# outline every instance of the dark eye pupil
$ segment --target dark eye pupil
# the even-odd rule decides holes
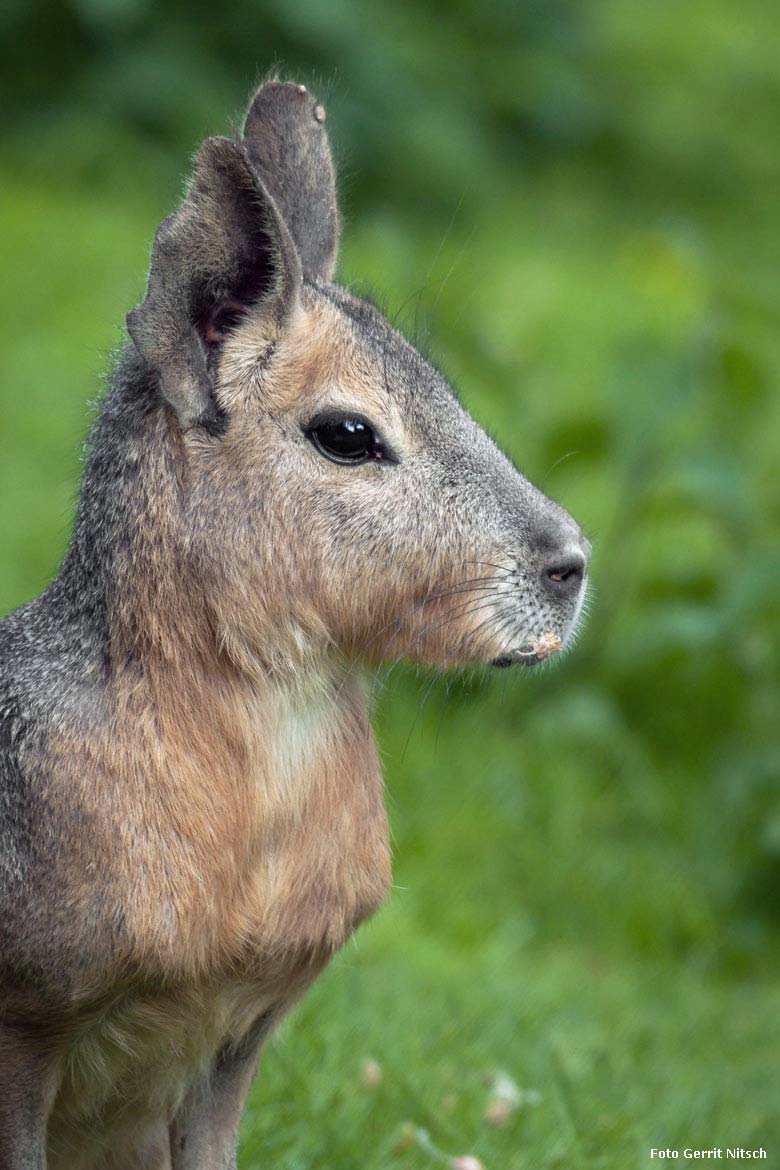
[[[373,436],[369,427],[360,420],[345,419],[340,421],[334,421],[323,424],[318,430],[322,443],[334,451],[346,457],[359,457],[369,452],[373,442]]]
[[[383,453],[372,428],[368,422],[358,417],[345,416],[316,419],[307,430],[307,434],[320,453],[337,462],[360,463],[372,459],[382,459]]]

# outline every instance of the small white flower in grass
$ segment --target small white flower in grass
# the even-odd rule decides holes
[[[503,1128],[508,1123],[512,1116],[514,1111],[513,1107],[506,1101],[499,1098],[492,1098],[488,1103],[485,1109],[484,1115],[484,1119],[487,1123],[495,1128]]]
[[[378,1087],[382,1082],[384,1074],[381,1065],[375,1059],[365,1059],[361,1066],[360,1080],[363,1087],[371,1089]]]
[[[523,1092],[512,1078],[504,1072],[498,1071],[491,1077],[490,1085],[493,1098],[502,1101],[512,1109],[516,1109],[523,1101]]]
[[[485,1170],[483,1163],[477,1158],[472,1155],[464,1155],[453,1159],[450,1164],[453,1170]]]
[[[522,1090],[506,1072],[497,1072],[488,1077],[487,1082],[491,1091],[490,1097],[483,1116],[487,1123],[497,1128],[503,1128],[520,1108],[539,1104],[542,1096],[535,1090]]]

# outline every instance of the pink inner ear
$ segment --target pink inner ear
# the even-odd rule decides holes
[[[226,300],[215,307],[207,318],[203,327],[203,338],[207,344],[214,345],[222,343],[228,334],[239,322],[246,312],[248,306],[236,300]]]

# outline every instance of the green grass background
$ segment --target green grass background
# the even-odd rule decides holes
[[[780,132],[779,9],[767,0],[525,2],[285,0],[218,5],[91,0],[32,5],[12,0],[0,12],[3,113],[0,508],[0,610],[6,612],[38,592],[57,569],[73,514],[83,436],[126,311],[141,298],[152,230],[179,197],[187,158],[203,135],[226,130],[255,82],[276,62],[326,97],[346,216],[340,279],[377,289],[411,335],[425,338],[471,408],[534,480],[575,514],[594,541],[592,619],[566,662],[533,675],[432,679],[407,668],[392,672],[376,705],[396,854],[396,886],[386,908],[347,948],[268,1048],[244,1127],[243,1168],[423,1170],[437,1157],[409,1139],[404,1122],[425,1128],[443,1158],[471,1151],[491,1170],[614,1170],[650,1167],[650,1146],[765,1146],[770,1167],[779,1167],[780,927],[780,394]],[[484,1122],[489,1076],[501,1069],[531,1094],[503,1130]],[[382,1085],[362,1085],[363,1059],[382,1063]]]

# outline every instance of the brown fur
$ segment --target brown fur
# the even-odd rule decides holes
[[[246,592],[233,597],[227,589],[211,601],[180,550],[181,493],[185,477],[221,475],[221,505],[232,490],[239,501],[243,482],[225,483],[225,466],[244,477],[249,463],[245,431],[237,428],[220,468],[212,467],[212,445],[180,434],[169,420],[154,418],[148,425],[166,428],[161,443],[150,439],[138,449],[140,479],[147,495],[144,521],[116,573],[122,590],[112,601],[111,656],[117,665],[107,689],[94,696],[101,713],[60,731],[48,744],[56,784],[50,798],[80,804],[86,830],[59,859],[61,887],[74,915],[90,914],[94,874],[104,874],[102,916],[119,924],[113,953],[103,947],[84,957],[84,974],[75,989],[55,1112],[52,1147],[67,1149],[69,1132],[91,1115],[104,1131],[113,1110],[134,1126],[152,1101],[168,1100],[167,1113],[174,1113],[192,1073],[222,1044],[243,1034],[258,1015],[272,1006],[278,1015],[307,987],[359,923],[379,906],[390,883],[390,854],[380,768],[368,718],[368,696],[361,678],[337,655],[325,654],[302,675],[299,647],[281,612],[248,612]],[[289,378],[306,379],[327,363],[316,351],[296,360],[291,348]],[[274,599],[282,590],[264,565],[263,597]],[[106,999],[103,987],[120,987]]]

